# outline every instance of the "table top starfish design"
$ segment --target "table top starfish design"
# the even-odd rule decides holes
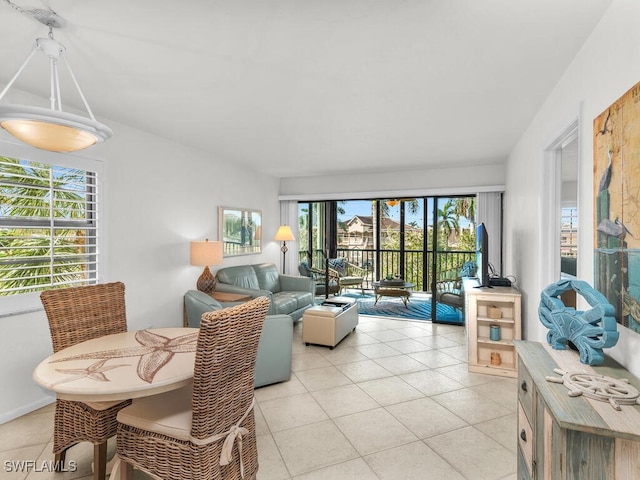
[[[96,381],[106,382],[110,381],[107,377],[104,372],[120,367],[131,366],[130,364],[122,364],[105,366],[104,364],[110,359],[106,359],[93,363],[88,368],[56,369],[56,371],[65,374],[73,375],[73,376],[54,382],[54,385],[71,382],[83,378],[89,378]]]
[[[151,383],[159,370],[164,366],[169,363],[176,353],[195,352],[198,334],[197,332],[182,335],[174,338],[170,338],[147,330],[135,331],[135,339],[141,345],[132,347],[106,350],[63,357],[50,361],[54,363],[88,359],[100,359],[105,361],[94,363],[86,369],[70,369],[69,371],[81,376],[76,378],[86,377],[98,381],[102,381],[103,372],[116,367],[112,366],[104,367],[104,363],[109,359],[132,357],[140,357],[137,366],[137,375],[146,382]]]

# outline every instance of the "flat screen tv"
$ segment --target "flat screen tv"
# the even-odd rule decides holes
[[[483,222],[477,226],[476,237],[476,275],[479,281],[481,287],[490,287],[489,278],[488,253],[488,237],[487,230]]]

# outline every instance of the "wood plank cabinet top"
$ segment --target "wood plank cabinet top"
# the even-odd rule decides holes
[[[525,341],[516,341],[516,347],[520,359],[530,375],[539,394],[543,399],[551,414],[562,428],[640,442],[640,405],[621,405],[621,411],[616,410],[609,402],[590,398],[583,396],[569,397],[569,390],[565,385],[548,381],[547,377],[562,377],[553,370],[558,369],[567,372],[581,372],[597,375],[602,375],[616,379],[627,379],[633,387],[640,390],[640,380],[632,375],[616,361],[605,355],[605,363],[600,366],[592,366],[580,363],[578,352],[571,350],[554,350],[547,344]]]

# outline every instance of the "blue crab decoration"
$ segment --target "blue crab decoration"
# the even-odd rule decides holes
[[[538,310],[540,319],[543,325],[548,328],[547,341],[554,349],[565,350],[569,341],[578,349],[581,363],[592,365],[600,365],[604,362],[603,348],[613,347],[617,342],[619,337],[615,315],[615,309],[600,292],[594,289],[585,281],[564,279],[546,287],[542,292],[540,305]],[[586,311],[578,311],[571,307],[566,307],[558,297],[567,290],[573,290],[587,301],[592,308]]]

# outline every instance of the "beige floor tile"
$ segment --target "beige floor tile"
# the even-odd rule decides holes
[[[422,363],[423,363],[431,368],[441,367],[445,366],[458,364],[462,361],[444,353],[436,349],[432,349],[427,351],[412,353],[408,355]]]
[[[19,448],[47,443],[53,439],[54,415],[53,411],[48,410],[41,413],[39,411],[17,418],[6,423],[0,429],[0,451],[13,450]]]
[[[433,334],[429,336],[419,337],[415,337],[414,339],[434,349],[442,348],[453,347],[459,346],[460,345],[456,342],[447,338],[445,338],[436,334]]]
[[[338,369],[352,381],[357,383],[380,378],[392,376],[393,374],[381,366],[376,362],[372,360],[365,360],[367,361],[355,362],[336,366]]]
[[[349,384],[353,382],[346,376],[335,366],[330,366],[297,372],[296,375],[301,383],[303,384],[308,391],[314,391]]]
[[[332,365],[318,352],[309,351],[309,353],[295,354],[292,355],[292,371],[295,372],[302,371],[310,369],[322,367]]]
[[[439,337],[443,337],[448,334],[464,333],[465,329],[464,325],[437,324],[432,324],[432,329],[433,333],[438,335]]]
[[[399,340],[407,340],[408,338],[397,330],[382,330],[380,331],[374,331],[369,333],[369,335],[378,340],[382,342],[387,342]]]
[[[402,423],[419,438],[423,439],[462,428],[468,426],[466,422],[430,398],[421,398],[414,400],[400,403],[386,407],[386,410]]]
[[[373,409],[381,406],[367,394],[358,386],[353,384],[312,392],[313,396],[330,418],[334,418]]]
[[[366,356],[371,359],[373,359],[391,356],[395,356],[401,353],[397,350],[390,347],[384,343],[376,343],[378,344],[360,345],[355,347],[358,351]]]
[[[386,342],[387,345],[399,351],[404,354],[424,351],[432,349],[431,347],[412,339],[405,339],[401,340],[390,341]]]
[[[359,458],[327,467],[305,474],[294,477],[294,480],[379,480],[376,475],[362,458]]]
[[[259,468],[257,476],[257,480],[285,480],[291,478],[288,471],[272,436],[270,435],[261,435],[257,437],[258,456]]]
[[[92,477],[93,449],[93,445],[87,442],[83,442],[75,445],[68,449],[66,455],[66,471],[58,473],[49,470],[45,471],[33,471],[27,476],[27,480],[63,480],[80,479],[86,477]],[[53,443],[49,443],[44,449],[36,462],[40,465],[52,465],[54,460],[54,454],[52,453]],[[108,460],[114,457],[116,448],[116,439],[113,437],[108,440],[107,456]]]
[[[3,451],[0,456],[2,467],[0,470],[0,480],[24,480],[37,463],[38,460],[42,455],[45,449],[51,445],[46,444],[42,444],[22,447],[16,449]],[[32,465],[26,462],[37,462]]]
[[[517,400],[518,396],[517,385],[517,380],[514,378],[508,378],[494,377],[494,381],[472,387],[472,390],[485,396],[507,408],[514,413],[517,409]]]
[[[457,345],[459,346],[442,348],[439,350],[463,362],[468,362],[468,349],[466,345]]]
[[[361,455],[366,455],[397,446],[403,445],[417,440],[416,436],[386,410],[381,408],[337,418],[335,423]]]
[[[516,472],[517,466],[516,455],[492,439],[473,427],[467,427],[462,429],[426,439],[425,443],[465,476],[470,479],[485,480],[497,480]]]
[[[270,431],[274,432],[319,422],[329,418],[310,393],[305,393],[299,395],[276,399],[260,403],[260,408]]]
[[[350,335],[346,337],[342,343],[349,346],[366,345],[377,343],[381,343],[377,340],[366,333],[359,331],[356,327],[356,331],[351,333]]]
[[[366,456],[366,461],[381,480],[466,480],[458,472],[426,445],[422,442],[415,442]]]
[[[270,433],[269,428],[263,415],[260,406],[260,404],[256,402],[254,409],[255,422],[256,426],[256,436],[264,435]]]
[[[407,324],[408,326],[403,325],[395,330],[404,335],[408,338],[413,338],[417,337],[430,336],[431,334],[431,328],[424,328],[418,325],[412,324]]]
[[[450,378],[434,370],[427,370],[400,375],[400,378],[417,389],[425,395],[429,396],[443,393],[459,389],[464,388],[461,384]]]
[[[430,368],[407,355],[398,355],[398,356],[378,358],[375,362],[393,374],[397,375],[406,373],[410,373],[429,369]]]
[[[257,401],[259,402],[271,400],[277,398],[281,398],[307,392],[306,388],[302,385],[296,376],[292,375],[289,381],[275,384],[255,389],[254,394]]]
[[[511,411],[497,403],[467,388],[450,392],[431,397],[436,401],[471,425],[487,421],[496,418],[508,415]]]
[[[513,413],[513,414],[508,415],[474,425],[478,430],[495,440],[503,446],[514,453],[517,453],[517,414]]]
[[[338,347],[331,350],[327,348],[326,351],[321,353],[332,365],[336,365],[367,360],[368,358],[354,348],[342,342]]]
[[[442,337],[453,341],[459,344],[459,345],[466,346],[467,340],[467,336],[465,331],[464,330],[460,330],[452,333],[447,333],[443,335],[442,336]]]
[[[358,453],[332,420],[273,433],[275,442],[290,473],[295,476],[349,460],[357,458]]]
[[[384,325],[382,321],[372,317],[370,320],[363,320],[364,316],[360,315],[359,318],[359,323],[357,327],[357,331],[362,332],[369,334],[379,331],[388,330],[388,328]]]
[[[464,386],[469,387],[495,381],[496,377],[491,375],[469,372],[467,363],[460,363],[458,364],[435,368],[435,370],[451,378]]]
[[[358,383],[358,385],[375,400],[382,405],[390,405],[415,399],[420,398],[424,396],[421,392],[399,378],[395,376]]]

